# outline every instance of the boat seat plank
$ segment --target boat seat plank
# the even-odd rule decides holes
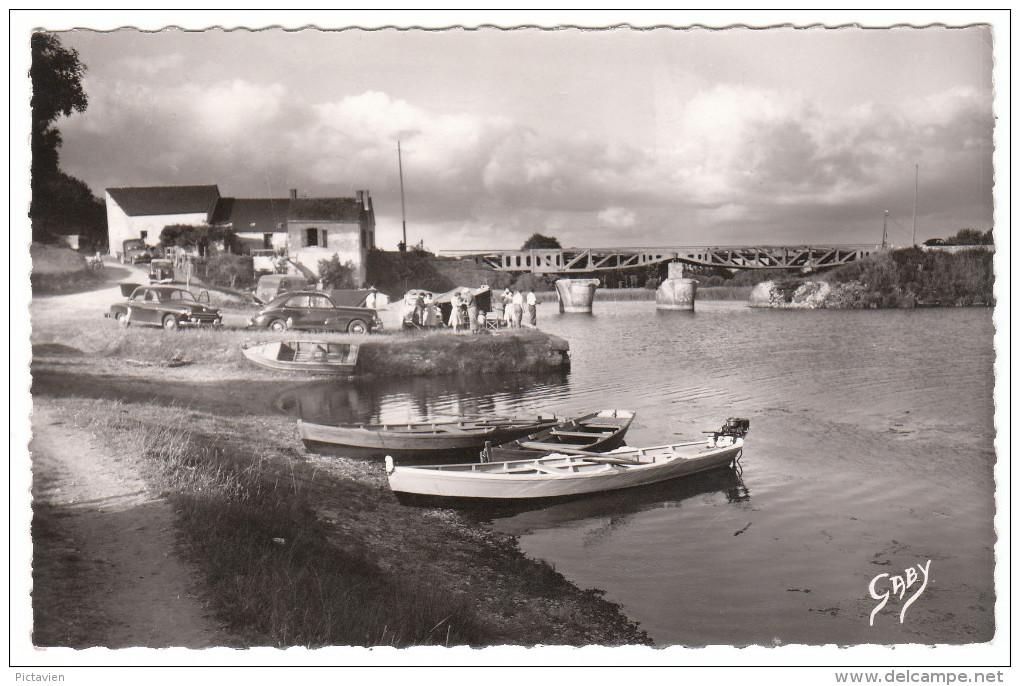
[[[569,437],[595,438],[599,438],[603,436],[605,432],[575,431],[562,431],[554,429],[550,431],[550,435]]]
[[[571,473],[573,470],[552,467],[539,463],[534,463],[529,467],[537,471],[549,474],[558,475],[563,475]]]
[[[519,445],[523,448],[531,450],[550,450],[554,451],[563,447],[563,444],[558,443],[531,441],[522,441]]]

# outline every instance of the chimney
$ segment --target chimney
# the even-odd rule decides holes
[[[364,210],[367,211],[371,210],[371,201],[368,190],[358,191],[359,202],[361,202]]]
[[[297,199],[297,189],[290,189],[290,200],[293,201]]]
[[[357,190],[356,193],[357,202],[360,204],[363,204],[363,198],[364,192],[360,190]]]

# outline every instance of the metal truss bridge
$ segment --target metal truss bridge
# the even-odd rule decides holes
[[[732,269],[798,269],[807,271],[850,263],[872,254],[889,249],[880,245],[841,245],[813,246],[738,246],[647,248],[581,248],[483,251],[457,250],[438,251],[441,256],[475,259],[499,271],[556,274],[585,273],[633,268],[664,262],[679,261],[694,265]]]

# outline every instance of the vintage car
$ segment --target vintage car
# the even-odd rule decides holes
[[[151,251],[143,239],[129,239],[122,242],[122,251],[118,256],[121,263],[137,264],[137,263],[150,261],[152,257]]]
[[[174,271],[173,262],[168,259],[154,259],[150,262],[149,275],[149,282],[155,284],[161,284],[172,283],[174,279]]]
[[[126,302],[114,304],[106,316],[115,319],[123,326],[138,325],[159,326],[169,331],[180,327],[209,326],[219,326],[222,322],[222,316],[219,310],[198,301],[190,291],[182,287],[162,285],[142,285],[134,289]]]
[[[346,332],[355,334],[368,333],[382,329],[383,325],[375,309],[370,308],[338,305],[328,294],[318,291],[297,291],[279,295],[262,308],[257,314],[248,321],[248,327],[268,328],[274,331],[283,331],[287,329]]]

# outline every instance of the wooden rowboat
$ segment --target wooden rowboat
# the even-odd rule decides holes
[[[395,424],[351,425],[326,425],[299,421],[299,431],[304,445],[312,452],[366,457],[391,455],[401,457],[421,456],[434,458],[438,455],[455,460],[476,455],[486,443],[506,442],[560,423],[561,419],[551,416],[526,417],[522,418],[480,416],[459,418],[454,420]]]
[[[488,461],[502,461],[535,457],[543,454],[560,453],[568,454],[573,451],[592,452],[598,453],[613,450],[623,445],[625,435],[635,416],[634,411],[610,409],[592,413],[546,428],[513,441],[489,449],[484,459]]]
[[[249,361],[266,368],[283,371],[296,371],[308,373],[331,375],[350,375],[354,373],[359,349],[357,344],[338,343],[309,340],[291,340],[287,341],[266,341],[242,346],[242,352]]]
[[[744,443],[744,436],[713,433],[712,437],[706,440],[644,448],[622,448],[609,453],[555,454],[534,458],[484,463],[417,466],[395,466],[391,457],[385,458],[389,485],[395,493],[436,498],[529,499],[573,496],[646,485],[734,464],[741,454]]]

